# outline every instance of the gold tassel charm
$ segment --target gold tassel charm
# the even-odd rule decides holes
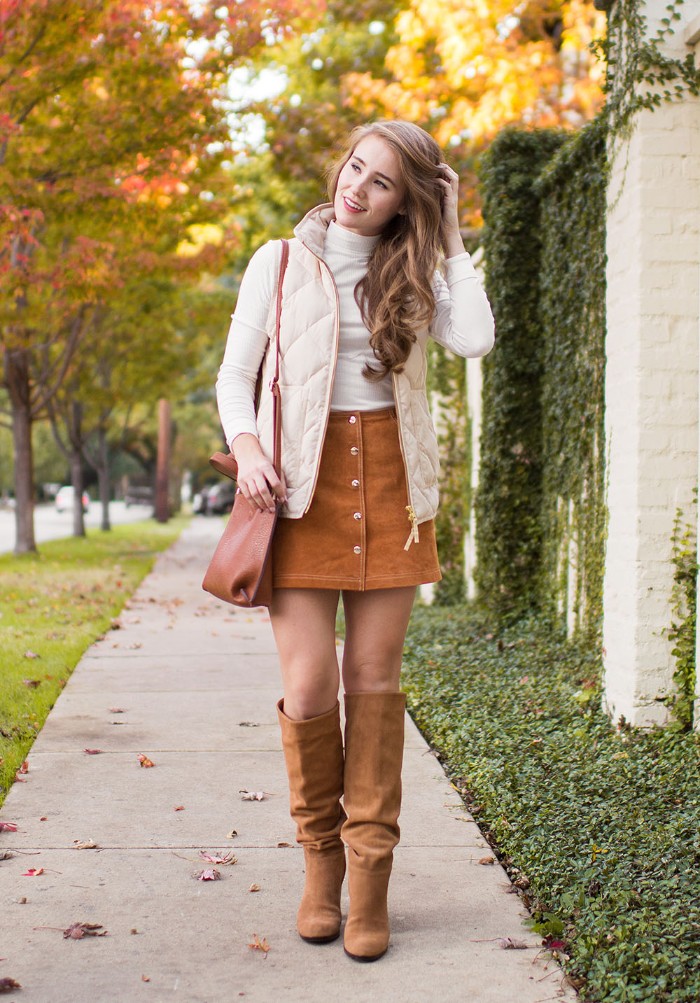
[[[419,531],[417,518],[413,506],[409,505],[405,507],[411,524],[411,531],[404,547],[404,551],[408,551],[413,542],[419,543]]]

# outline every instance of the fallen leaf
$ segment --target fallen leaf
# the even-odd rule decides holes
[[[74,848],[80,850],[82,849],[97,848],[98,844],[93,840],[74,840]]]
[[[232,829],[229,833],[227,833],[225,838],[230,839],[231,839],[235,838],[238,834],[236,830]]]
[[[94,755],[101,754],[103,750],[99,749],[94,749],[86,748],[85,747],[84,752],[89,755]]]
[[[10,992],[14,989],[18,989],[21,988],[21,984],[12,978],[8,977],[2,977],[0,980],[0,993]]]
[[[278,848],[286,848],[291,847],[294,845],[290,843],[285,841],[279,841],[277,845]]]
[[[212,854],[203,850],[199,850],[199,856],[203,859],[214,864],[232,865],[236,863],[237,859],[234,854],[230,852],[224,855],[216,854]]]
[[[11,859],[15,854],[10,850],[4,850],[0,852],[0,860]]]
[[[249,888],[249,892],[253,893],[258,892],[261,890],[260,886],[257,884],[253,883]]]
[[[18,771],[20,773],[25,774],[29,772],[29,764],[27,759],[25,759],[21,765]]]
[[[185,806],[183,805],[179,805],[174,808],[174,811],[178,811],[185,810]]]
[[[253,934],[253,940],[248,945],[251,949],[260,951],[264,954],[265,958],[270,949],[270,946],[266,938],[260,939],[257,934]]]
[[[29,649],[24,653],[24,657],[30,659],[36,659],[40,658],[40,655]],[[38,685],[38,681],[36,681],[35,685]]]
[[[518,950],[527,949],[530,945],[524,941],[508,937],[496,939],[500,948],[505,949],[513,949]]]
[[[9,822],[0,822],[0,832],[5,831],[16,832],[18,828],[17,824]]]
[[[30,868],[27,872],[23,872],[22,876],[38,876],[44,873],[43,866],[38,868]]]
[[[23,679],[23,684],[30,688],[35,688],[39,686],[42,680],[36,679]]]
[[[41,816],[39,820],[43,822],[48,820],[48,817],[46,816]]]
[[[146,976],[147,975],[142,975],[141,978],[143,982],[149,982],[151,981],[150,977]]]
[[[209,868],[195,873],[193,875],[197,880],[206,881],[221,880],[221,873],[215,868]]]
[[[130,932],[131,935],[136,935],[140,932],[135,928],[131,928],[129,932]]]
[[[114,707],[108,709],[110,714],[111,713],[116,714],[120,714],[125,712],[122,708]]]
[[[493,865],[495,862],[495,858],[491,857],[483,857],[479,859],[479,864],[484,865]]]
[[[238,723],[240,727],[257,727],[260,725],[256,722],[246,721],[242,721]]]
[[[28,781],[23,777],[21,776],[19,771],[17,771],[15,775],[14,782],[20,782],[25,783]]]
[[[143,754],[139,754],[138,757],[141,767],[148,768],[156,766],[148,757]]]
[[[266,793],[262,791],[252,792],[243,789],[238,792],[242,794],[242,800],[247,801],[261,801],[265,799]]]
[[[107,935],[107,931],[102,929],[101,924],[79,922],[72,924],[62,932],[65,939],[81,939],[87,936],[103,936]]]

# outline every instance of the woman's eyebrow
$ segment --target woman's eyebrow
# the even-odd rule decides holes
[[[393,185],[395,185],[395,181],[390,177],[380,172],[374,172],[376,176],[381,178],[387,181]],[[367,166],[365,162],[357,155],[353,155],[353,158],[365,167]]]

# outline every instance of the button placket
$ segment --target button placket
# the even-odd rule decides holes
[[[363,494],[360,490],[359,496],[355,500],[355,508],[352,514],[353,520],[358,530],[353,547],[353,554],[360,559],[360,567],[358,571],[361,587],[364,587],[366,570],[366,542],[365,535],[364,502]],[[362,457],[361,444],[362,440],[361,421],[357,415],[353,414],[348,417],[348,425],[352,427],[354,441],[350,448],[350,454],[356,460],[351,465],[350,480],[350,486],[355,490],[360,489],[362,481]]]

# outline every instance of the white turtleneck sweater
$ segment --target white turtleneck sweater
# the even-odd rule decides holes
[[[279,270],[279,245],[271,242],[262,246],[252,257],[242,280],[216,385],[219,412],[229,448],[238,434],[247,433],[257,434],[254,407],[254,392],[258,371],[268,343],[266,324]],[[394,404],[391,374],[378,382],[370,382],[361,374],[366,363],[376,366],[376,358],[369,344],[369,336],[354,295],[357,284],[365,275],[370,254],[378,238],[358,235],[331,222],[328,228],[323,257],[335,280],[339,299],[339,347],[331,404],[331,410],[374,410]],[[433,285],[437,305],[429,333],[442,345],[463,357],[476,357],[486,354],[493,345],[493,319],[469,255],[465,253],[446,259],[446,280],[436,273]]]

